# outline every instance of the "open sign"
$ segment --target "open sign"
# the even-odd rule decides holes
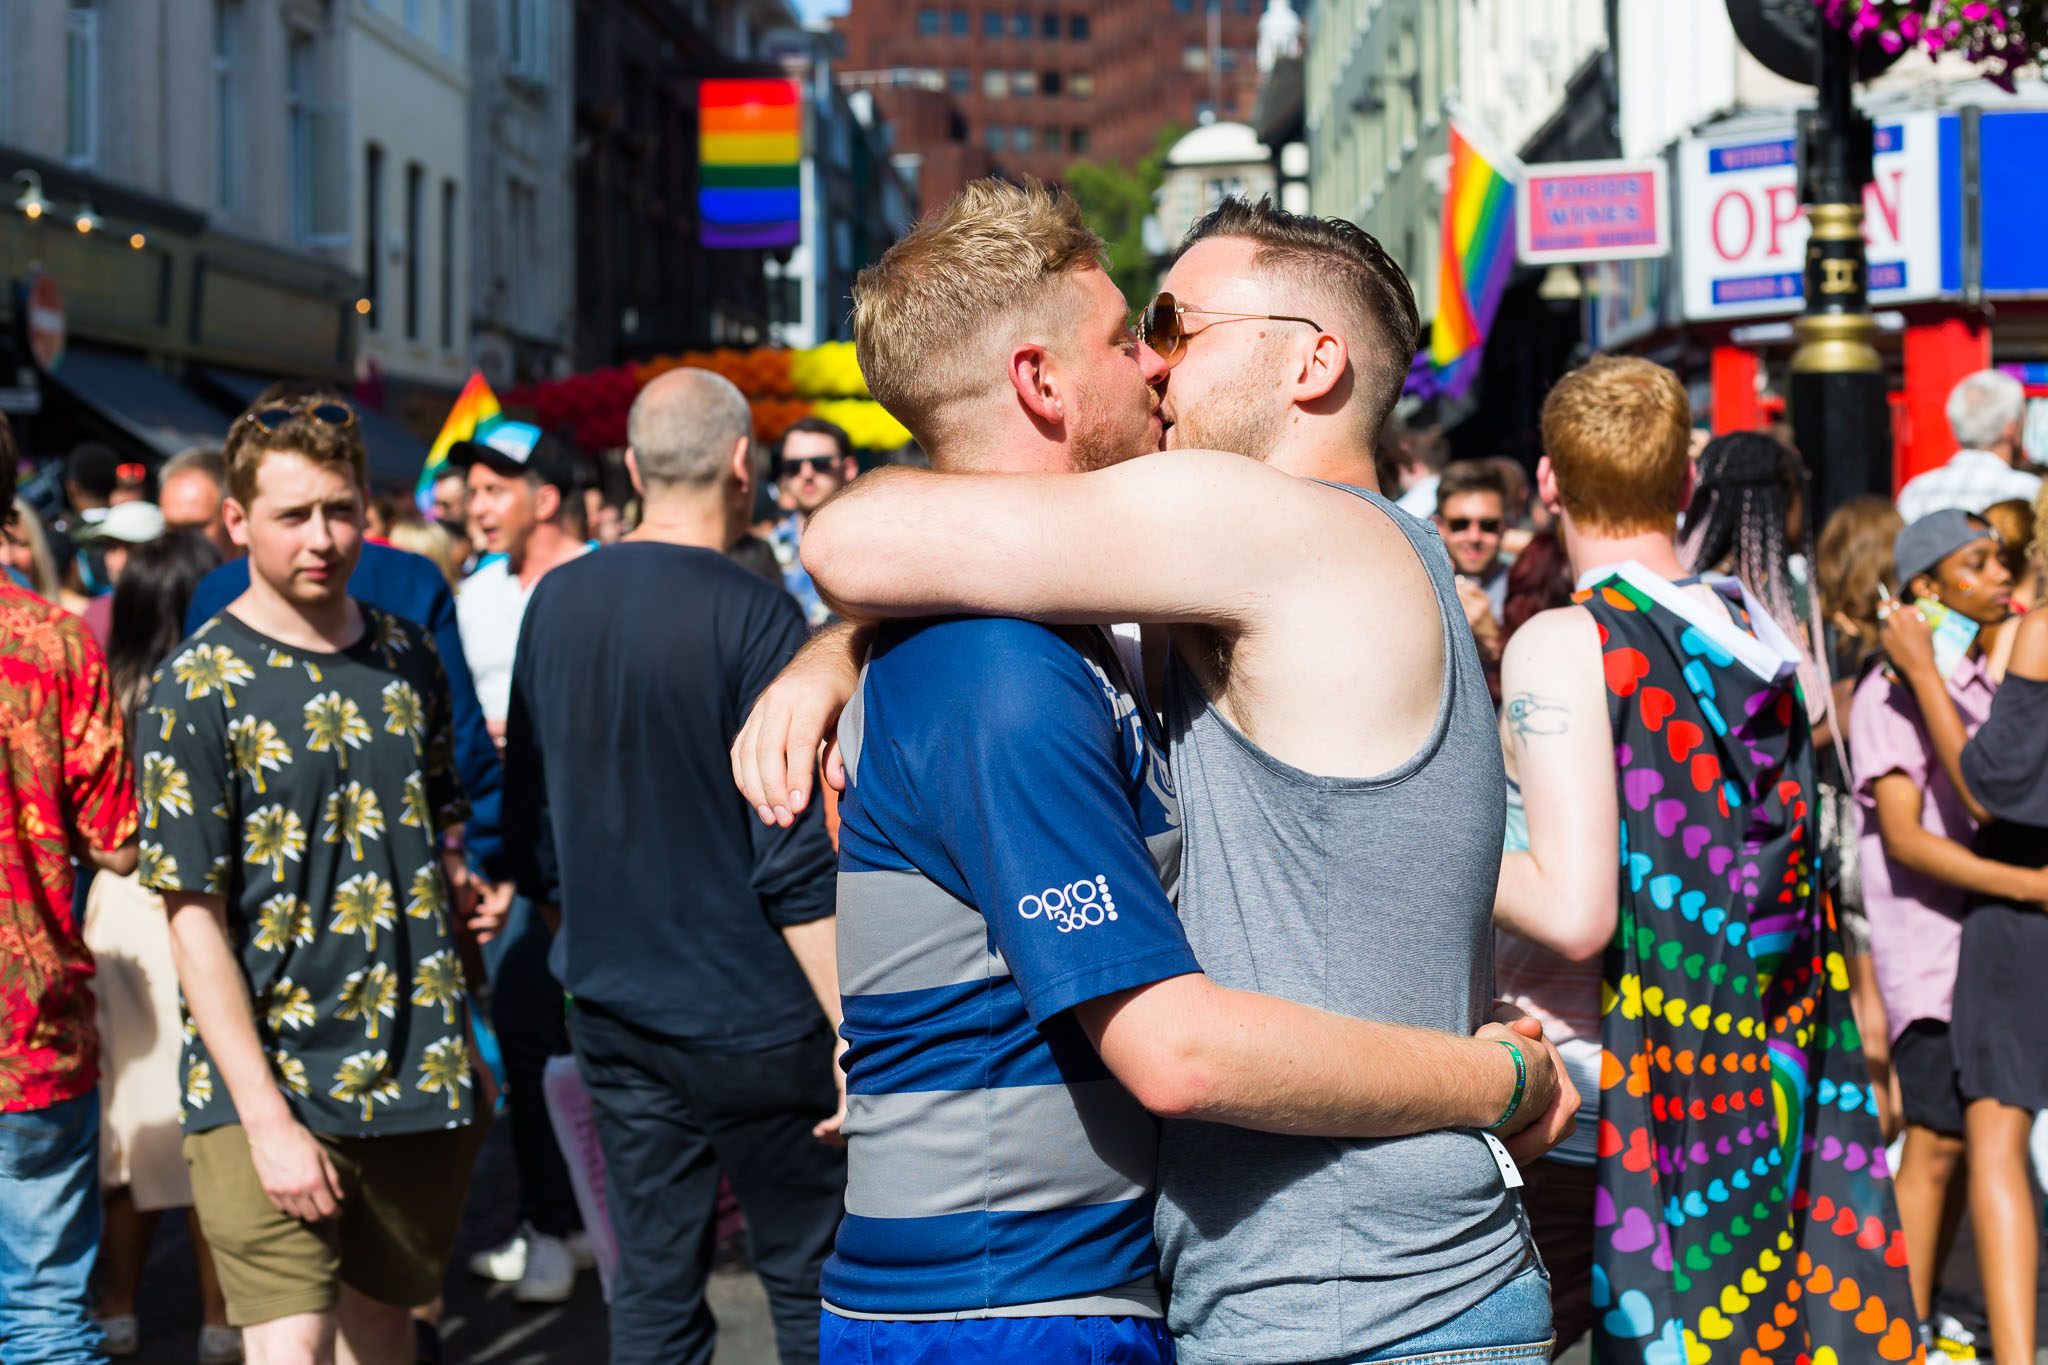
[[[1690,139],[1680,146],[1680,222],[1684,313],[1693,320],[1796,313],[1803,303],[1803,269],[1808,230],[1797,187],[1796,140],[1787,132],[1733,139]],[[1933,298],[1940,290],[1939,143],[1937,114],[1914,113],[1883,123],[1876,131],[1874,179],[1864,193],[1869,295],[1874,304]]]

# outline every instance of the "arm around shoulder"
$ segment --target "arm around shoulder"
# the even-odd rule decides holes
[[[1304,540],[1334,541],[1318,533],[1318,520],[1332,514],[1311,485],[1244,457],[1220,452],[1178,451],[1138,459],[1088,474],[956,474],[894,469],[865,476],[817,513],[806,528],[801,558],[823,593],[858,618],[872,619],[963,612],[1062,621],[1160,620],[1225,624],[1246,619],[1270,594],[1277,576],[1313,567],[1315,560],[1297,552]]]

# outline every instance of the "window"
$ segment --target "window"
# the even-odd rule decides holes
[[[1041,37],[1047,40],[1056,40],[1060,37],[1061,29],[1061,19],[1057,13],[1047,13],[1041,16]]]
[[[1008,74],[1000,70],[984,71],[982,78],[982,92],[985,98],[1004,98],[1008,93]]]
[[[453,56],[455,48],[455,0],[439,0],[438,11],[439,15],[438,40],[440,48],[444,55]]]
[[[939,12],[935,9],[926,8],[919,11],[918,20],[918,32],[923,36],[937,36],[940,31]]]
[[[533,82],[545,82],[549,77],[548,45],[551,37],[549,19],[554,0],[503,0],[503,54],[508,73]]]
[[[1054,70],[1041,73],[1039,80],[1039,87],[1045,95],[1057,95],[1061,93],[1062,85],[1062,74]]]
[[[1036,93],[1036,73],[1030,70],[1018,70],[1012,72],[1010,76],[1011,93],[1020,96],[1024,96]]]
[[[1034,150],[1035,144],[1034,129],[1027,125],[1017,125],[1013,131],[1012,138],[1013,146],[1016,151],[1022,153],[1028,153]]]
[[[1062,129],[1056,125],[1046,125],[1041,132],[1041,145],[1046,152],[1058,153],[1066,143]]]
[[[1091,99],[1093,94],[1093,74],[1086,72],[1075,72],[1068,76],[1066,82],[1067,93],[1074,99]]]
[[[1216,107],[1212,101],[1204,99],[1196,101],[1194,108],[1194,119],[1197,124],[1204,124],[1214,122],[1216,117]]]
[[[242,195],[242,113],[237,78],[241,59],[242,7],[238,0],[214,0],[213,71],[215,122],[215,208],[230,213],[240,206]]]
[[[443,181],[441,198],[440,247],[439,269],[440,345],[444,351],[453,351],[455,347],[455,275],[457,243],[457,187],[452,179]]]
[[[961,37],[966,37],[970,35],[970,18],[966,10],[956,8],[949,11],[949,31],[952,36]]]
[[[418,163],[409,163],[406,170],[404,308],[404,334],[408,340],[418,340],[420,336],[420,259],[423,246],[424,184],[424,170]]]
[[[97,163],[100,87],[99,15],[92,0],[70,0],[65,16],[65,149],[67,162],[74,167],[90,167]]]
[[[404,0],[404,23],[408,32],[419,35],[423,29],[422,0]]]
[[[983,37],[991,39],[1000,39],[1003,35],[1003,17],[999,12],[990,11],[983,14]]]
[[[382,318],[379,310],[381,290],[381,265],[383,250],[383,183],[384,155],[381,147],[373,143],[366,145],[364,173],[364,296],[370,306],[365,325],[374,330],[381,328]]]
[[[952,68],[948,73],[947,82],[949,91],[956,95],[964,95],[970,93],[972,86],[972,73],[966,68]]]
[[[1068,26],[1070,40],[1077,41],[1087,41],[1090,36],[1090,24],[1089,17],[1084,14],[1076,14],[1069,17]]]
[[[1012,37],[1019,39],[1029,39],[1033,36],[1034,28],[1032,17],[1028,12],[1017,12],[1012,16],[1011,29]]]
[[[985,143],[989,152],[1000,153],[1006,150],[1007,142],[1007,130],[1001,125],[988,125],[985,130]]]
[[[1198,73],[1207,71],[1209,67],[1209,49],[1203,44],[1187,44],[1183,49],[1181,64],[1185,71]]]
[[[313,39],[288,32],[285,75],[291,229],[294,239],[309,246],[346,247],[350,240],[349,179],[350,138],[347,107],[317,101],[318,79],[317,50]]]
[[[1183,15],[1192,14],[1194,10],[1193,0],[1172,0],[1172,8],[1174,13]]]
[[[1252,12],[1251,0],[1232,0],[1232,7],[1235,13],[1241,15],[1246,15]]]
[[[1089,130],[1085,128],[1075,128],[1070,131],[1069,145],[1071,152],[1078,154],[1088,153],[1090,146]]]

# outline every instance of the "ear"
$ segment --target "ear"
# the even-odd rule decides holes
[[[1294,397],[1296,402],[1312,402],[1328,395],[1339,385],[1345,375],[1348,362],[1348,346],[1342,337],[1332,333],[1324,332],[1317,335],[1296,379]]]
[[[545,522],[553,520],[562,509],[562,494],[560,489],[553,485],[543,483],[534,491],[534,517],[536,522]]]
[[[729,460],[729,469],[736,484],[742,489],[751,493],[753,484],[753,474],[751,456],[751,439],[744,435],[738,438]]]
[[[1554,470],[1550,458],[1546,455],[1539,458],[1536,474],[1537,494],[1543,506],[1555,516],[1562,516],[1564,510],[1558,491]],[[1688,475],[1687,502],[1690,497],[1690,475]]]
[[[1065,422],[1065,403],[1052,370],[1049,354],[1044,346],[1027,342],[1014,348],[1009,360],[1008,376],[1024,407],[1039,421],[1049,425],[1060,426]]]
[[[1905,596],[1909,602],[1922,598],[1939,601],[1939,584],[1932,575],[1926,573],[1917,574],[1907,583]]]
[[[624,461],[631,486],[636,496],[642,499],[646,496],[644,483],[638,465],[636,455],[629,446],[625,452]]]
[[[222,518],[231,540],[237,546],[246,550],[249,544],[248,513],[242,503],[233,496],[227,496],[222,503]]]

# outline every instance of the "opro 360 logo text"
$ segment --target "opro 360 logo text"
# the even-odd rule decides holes
[[[1046,917],[1062,934],[1116,920],[1117,912],[1105,876],[1098,875],[1091,880],[1082,880],[1021,897],[1017,905],[1019,916],[1027,920]]]

